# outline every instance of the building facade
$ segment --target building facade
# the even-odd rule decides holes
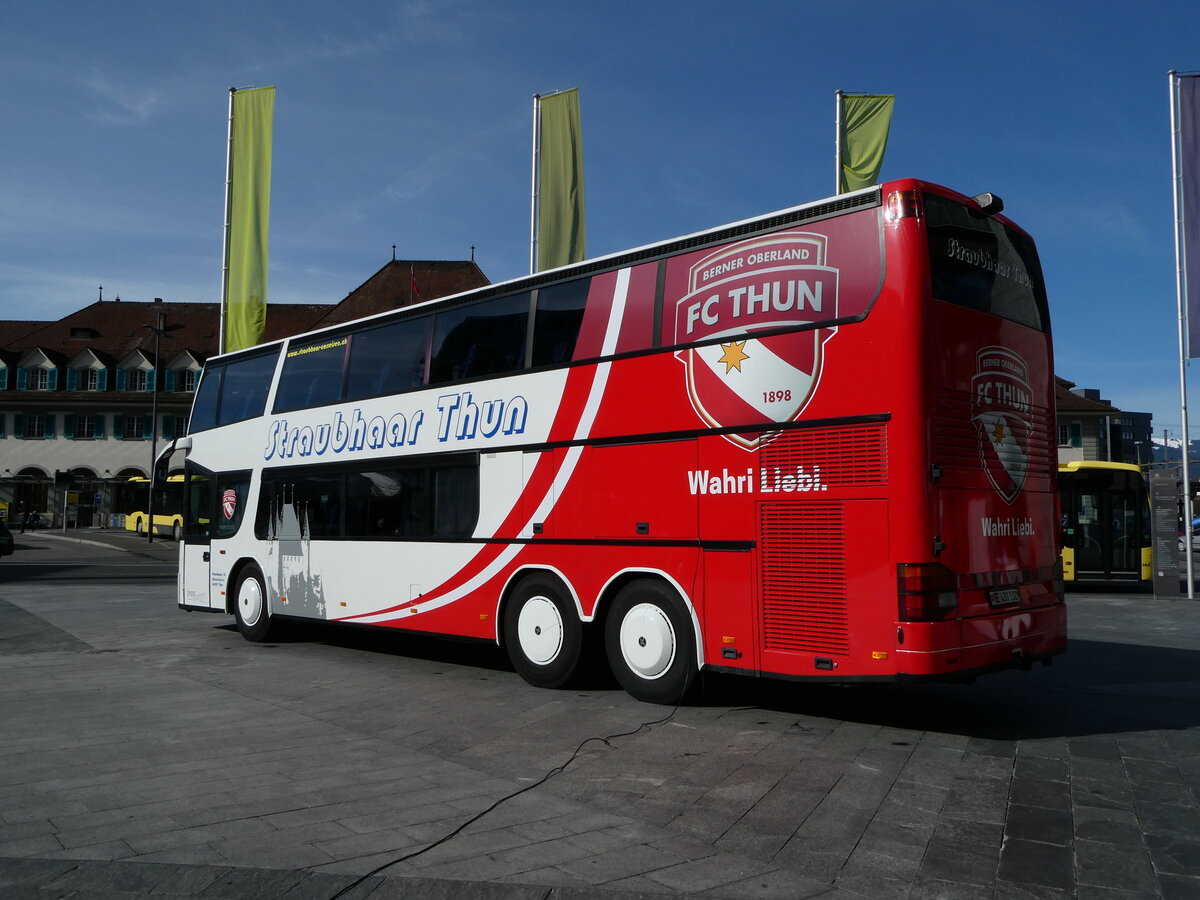
[[[1145,464],[1153,460],[1151,413],[1123,412],[1101,397],[1097,389],[1078,389],[1073,382],[1056,376],[1056,411],[1058,430],[1058,463],[1078,461],[1104,461]]]
[[[145,478],[149,475],[156,450],[186,430],[191,403],[204,362],[218,351],[219,304],[194,302],[133,302],[117,300],[96,302],[55,321],[0,321],[0,515],[12,525],[88,528],[120,525],[122,516],[145,502]],[[483,286],[490,283],[473,261],[391,261],[337,304],[269,304],[266,321],[267,341]]]

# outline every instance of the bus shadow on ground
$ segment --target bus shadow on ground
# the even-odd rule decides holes
[[[367,627],[290,620],[282,623],[273,631],[269,644],[314,643],[360,651],[497,671],[512,671],[505,651],[490,641],[464,639],[458,640],[447,637]],[[220,626],[230,630],[236,630],[236,624]]]
[[[1200,669],[1200,651],[1073,638],[1068,651],[1049,666],[1039,665],[1029,671],[1002,671],[981,676],[973,683],[883,683],[842,685],[704,674],[701,689],[689,704],[707,707],[753,706],[778,713],[1006,741],[1070,737],[1151,730],[1181,730],[1200,726],[1200,678],[1192,674]],[[513,672],[504,650],[489,641],[462,641],[424,635],[289,621],[272,643],[316,643],[491,672]],[[621,691],[602,660],[591,659],[570,688],[598,692]]]
[[[1058,657],[1052,666],[1038,666],[1029,672],[1009,671],[982,675],[972,684],[869,684],[842,686],[764,681],[753,683],[749,690],[732,683],[733,679],[709,680],[708,702],[743,703],[752,696],[756,706],[777,711],[920,731],[928,731],[1004,741],[1057,738],[1152,730],[1183,730],[1200,726],[1200,680],[1193,674],[1200,663],[1200,651],[1091,640],[1071,640],[1068,654]]]

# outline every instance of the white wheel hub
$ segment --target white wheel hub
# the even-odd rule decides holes
[[[621,622],[619,644],[625,662],[631,672],[647,680],[657,679],[669,670],[676,654],[676,636],[670,620],[660,607],[649,603],[641,603],[632,607]]]
[[[557,658],[562,648],[564,633],[564,624],[557,606],[545,596],[535,596],[524,603],[519,613],[517,625],[517,635],[521,650],[526,659],[537,665],[547,665]]]
[[[238,599],[240,614],[243,622],[248,626],[254,626],[263,613],[264,599],[257,579],[252,577],[244,580],[239,588]]]

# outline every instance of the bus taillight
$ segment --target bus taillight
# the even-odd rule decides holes
[[[919,191],[893,191],[888,195],[885,207],[885,218],[890,224],[905,218],[920,218],[922,211],[921,197]]]
[[[953,572],[941,565],[934,563],[897,564],[899,607],[899,616],[904,621],[928,621],[944,619],[951,615],[957,607],[957,579]]]

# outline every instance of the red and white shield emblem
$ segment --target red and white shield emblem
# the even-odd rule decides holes
[[[222,511],[226,520],[230,520],[234,517],[237,507],[237,495],[235,490],[228,489],[223,492],[222,499]]]
[[[796,420],[812,397],[821,372],[824,345],[836,331],[836,327],[817,328],[807,332],[769,333],[838,318],[838,270],[825,266],[827,236],[803,232],[781,232],[726,246],[698,261],[689,271],[688,292],[675,306],[675,342],[697,344],[674,354],[685,366],[690,399],[698,416],[714,428],[745,426],[748,431],[725,436],[743,448],[752,449],[772,440],[778,432],[762,431],[761,425]]]
[[[1028,368],[1021,356],[1006,348],[990,345],[977,351],[977,371],[972,380],[972,419],[977,432],[980,455],[985,473],[995,489],[1010,504],[1022,490],[1029,467],[1032,427],[1030,419],[1032,392],[1028,379]]]

